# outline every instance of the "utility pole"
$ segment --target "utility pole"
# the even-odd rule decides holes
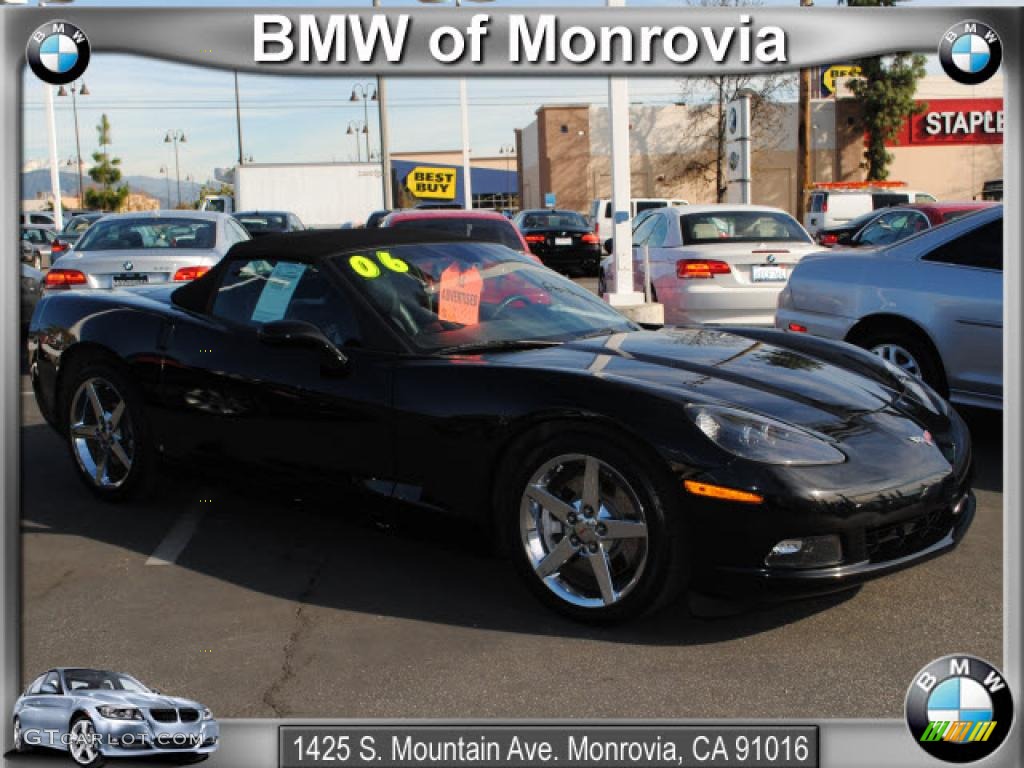
[[[806,203],[806,194],[811,185],[811,160],[812,138],[811,103],[810,93],[811,89],[811,68],[804,68],[800,70],[799,99],[797,173],[797,183],[796,218],[802,224],[804,220]],[[800,0],[801,7],[813,7],[813,0]]]
[[[242,167],[244,160],[242,130],[240,107],[240,98],[238,72],[236,69],[234,72],[234,90],[236,106],[236,120],[237,134],[238,156],[238,165]]]

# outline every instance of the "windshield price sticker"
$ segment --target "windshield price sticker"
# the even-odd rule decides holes
[[[251,318],[255,322],[266,323],[282,319],[285,315],[290,301],[297,287],[299,281],[306,270],[306,265],[282,261],[277,264],[267,279]]]
[[[409,272],[409,264],[402,259],[392,256],[388,251],[376,251],[377,262],[364,255],[354,255],[349,258],[349,263],[352,269],[360,276],[367,279],[375,279],[382,274],[378,262],[391,271],[399,274]]]
[[[818,766],[818,726],[494,726],[408,726],[281,726],[279,730],[279,765],[283,768],[348,765],[360,768],[433,768],[467,766],[491,768],[538,768],[542,766],[606,768],[628,765],[643,768],[695,768],[699,766],[740,766],[758,768],[813,768]]]
[[[483,288],[483,281],[479,270],[474,266],[462,272],[458,265],[453,263],[441,273],[438,315],[441,321],[453,322],[468,326],[479,324],[480,301]]]

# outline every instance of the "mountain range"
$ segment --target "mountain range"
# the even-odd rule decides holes
[[[159,200],[162,208],[172,208],[177,202],[177,188],[175,179],[170,180],[170,199],[168,199],[168,182],[164,177],[129,176],[122,178],[122,183],[127,184],[133,193],[144,193]],[[29,200],[48,195],[51,191],[50,171],[46,168],[24,171],[21,176],[21,196],[23,200]],[[59,173],[61,190],[64,194],[77,195],[78,187],[78,177],[76,173],[63,171]],[[181,185],[181,195],[184,202],[189,203],[197,198],[201,185],[195,182],[189,182],[182,180]],[[92,186],[92,182],[86,174],[83,178],[86,188]]]

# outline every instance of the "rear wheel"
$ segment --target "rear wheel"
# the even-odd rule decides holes
[[[934,389],[942,394],[946,394],[946,384],[941,363],[929,345],[917,335],[903,330],[875,330],[856,339],[855,343],[899,368],[907,373],[922,379]]]
[[[506,510],[511,548],[516,566],[535,595],[555,610],[577,620],[602,623],[624,620],[661,607],[678,595],[686,585],[689,561],[685,522],[668,472],[635,461],[631,454],[606,440],[583,434],[558,437],[513,463],[520,468],[507,486],[512,497]]]
[[[69,448],[80,479],[94,493],[105,500],[118,501],[140,495],[148,489],[153,478],[155,458],[149,439],[141,393],[131,380],[112,365],[105,363],[92,363],[84,366],[71,377],[64,401],[68,407],[66,425]]]

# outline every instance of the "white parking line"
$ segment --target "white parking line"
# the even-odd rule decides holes
[[[199,509],[191,509],[181,515],[154,552],[147,560],[145,565],[152,566],[170,565],[174,564],[193,536],[204,513]]]

